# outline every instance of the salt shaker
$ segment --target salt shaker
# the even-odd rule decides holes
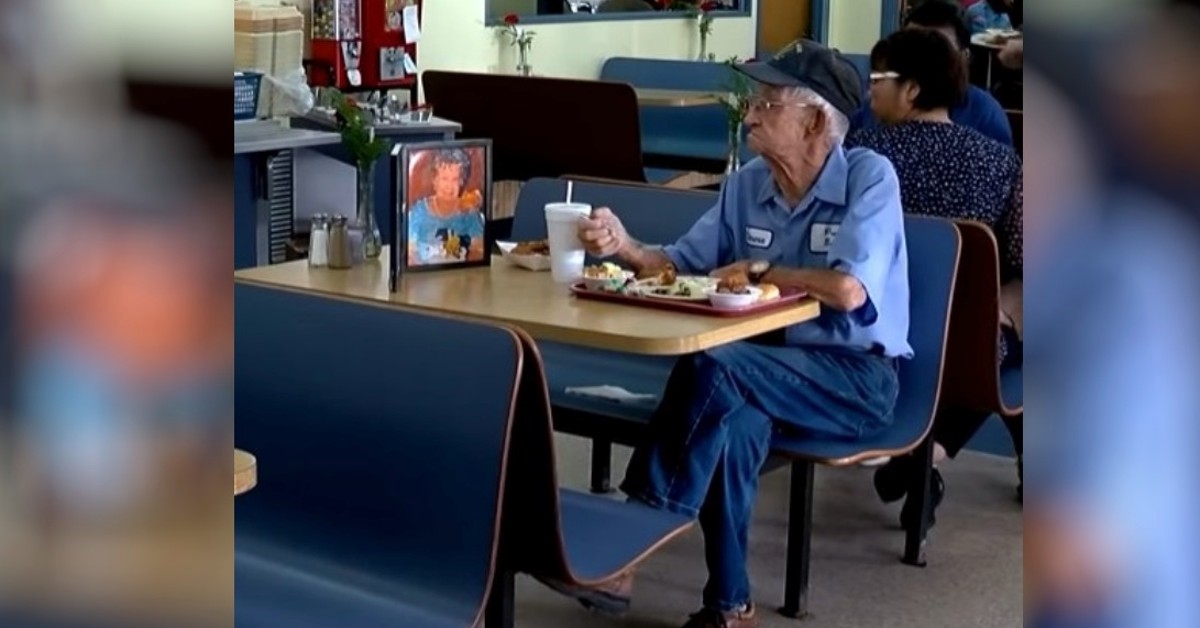
[[[328,216],[321,214],[317,214],[312,217],[312,226],[310,234],[308,263],[310,267],[318,268],[325,267],[329,264],[329,231]]]
[[[338,269],[347,269],[353,267],[353,258],[347,220],[344,216],[338,215],[331,219],[328,238],[329,240],[328,267]]]

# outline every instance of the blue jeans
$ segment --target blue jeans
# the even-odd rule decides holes
[[[704,591],[704,606],[721,611],[731,610],[752,600],[747,570],[748,530],[762,465],[768,456],[773,428],[806,432],[822,438],[855,439],[890,425],[898,387],[894,359],[846,350],[764,345],[741,342],[682,358],[673,370],[662,401],[651,421],[649,439],[634,452],[621,489],[634,500],[699,519],[703,531],[709,579]]]

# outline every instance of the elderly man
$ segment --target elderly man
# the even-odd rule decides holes
[[[888,160],[866,149],[842,149],[848,116],[860,106],[860,77],[850,61],[817,43],[801,41],[768,62],[741,65],[736,68],[760,84],[746,119],[751,147],[761,155],[727,180],[717,203],[677,243],[661,248],[634,242],[612,211],[599,207],[580,227],[580,237],[594,256],[615,256],[638,271],[674,265],[681,274],[713,273],[719,277],[742,272],[751,280],[806,291],[823,304],[819,319],[787,329],[778,339],[736,343],[683,358],[674,370],[652,423],[649,441],[635,452],[621,489],[633,500],[699,518],[705,537],[709,581],[704,591],[702,610],[693,615],[686,628],[758,626],[747,570],[748,532],[759,471],[767,456],[773,428],[854,440],[889,426],[897,393],[897,359],[912,356],[907,342],[909,305],[906,250],[897,176]],[[632,574],[602,589],[568,591],[587,605],[617,612],[628,606]]]

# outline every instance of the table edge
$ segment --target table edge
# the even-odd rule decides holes
[[[593,348],[645,355],[680,356],[695,353],[752,337],[759,334],[729,334],[725,329],[677,338],[633,338],[616,334],[608,335],[597,341],[585,341],[569,331],[536,323],[518,324],[507,319],[478,315],[474,315],[428,307],[420,307],[369,297],[333,292],[318,289],[283,285],[266,281],[235,276],[235,282],[294,293],[316,295],[324,298],[365,304],[370,306],[433,314],[463,320],[480,320],[521,328],[536,340],[543,340]],[[765,316],[779,316],[802,309],[806,312],[802,319],[788,323],[788,326],[814,320],[820,315],[820,304],[811,297],[799,301],[795,305],[766,313]]]

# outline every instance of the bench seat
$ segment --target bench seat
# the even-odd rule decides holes
[[[348,583],[349,574],[330,571],[323,574],[304,561],[299,554],[287,559],[282,553],[271,557],[255,555],[239,548],[235,555],[235,592],[237,599],[237,626],[244,628],[324,628],[331,626],[350,628],[372,628],[386,625],[437,628],[463,628],[463,623],[450,618],[474,615],[476,609],[458,609],[452,612],[431,612],[430,607],[436,600],[425,590],[410,589],[396,584],[387,590]]]
[[[576,578],[581,581],[601,581],[624,569],[631,561],[637,563],[680,530],[689,526],[692,520],[684,516],[617,499],[605,499],[571,490],[560,489],[560,504],[566,557]]]

